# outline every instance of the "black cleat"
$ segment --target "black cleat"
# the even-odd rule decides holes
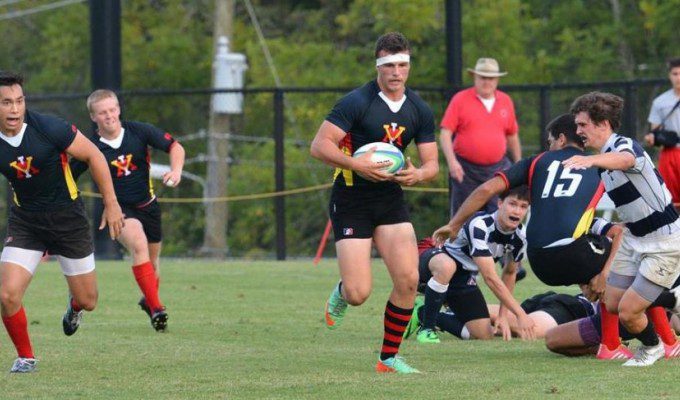
[[[67,309],[63,316],[62,321],[63,331],[65,335],[70,336],[74,334],[77,330],[81,322],[84,311],[82,310],[77,312],[73,310],[71,303],[72,298],[70,296],[69,299]]]
[[[139,301],[138,304],[140,307],[148,316],[150,319],[152,316],[151,311],[148,305],[144,296],[142,296]]]
[[[165,308],[163,308],[155,311],[151,316],[151,324],[157,332],[165,332],[167,328],[167,322],[169,317],[165,311]]]

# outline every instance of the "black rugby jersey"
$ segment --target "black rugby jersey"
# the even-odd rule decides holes
[[[61,208],[72,203],[78,196],[78,190],[70,170],[66,150],[75,139],[77,131],[76,127],[59,118],[26,110],[21,141],[17,147],[12,146],[7,140],[0,140],[0,171],[8,180],[14,191],[14,203],[22,209],[29,211],[49,211]]]
[[[153,187],[150,177],[150,166],[151,162],[149,146],[168,152],[175,141],[171,135],[150,124],[131,121],[122,121],[123,137],[120,147],[114,148],[100,140],[99,134],[95,133],[90,139],[104,155],[109,166],[116,195],[119,203],[123,205],[138,206],[143,205],[155,198]],[[74,176],[78,177],[88,168],[87,164],[76,160],[71,160]]]
[[[568,242],[579,237],[588,232],[595,213],[595,209],[604,191],[597,169],[591,168],[580,170],[565,169],[561,162],[575,155],[586,155],[581,149],[570,146],[560,150],[544,152],[538,155],[523,159],[508,169],[497,174],[505,180],[507,187],[511,188],[525,184],[529,185],[531,198],[531,214],[527,227],[528,246],[532,248],[542,248],[561,241]]]
[[[435,129],[433,113],[427,104],[414,92],[406,87],[405,93],[406,99],[398,112],[392,112],[386,102],[379,96],[380,90],[377,81],[373,80],[345,95],[333,108],[326,119],[347,133],[339,145],[344,153],[351,156],[355,150],[366,144],[374,142],[384,142],[391,143],[403,152],[409,143],[414,140],[416,144],[435,141]],[[362,178],[352,171],[336,168],[334,175],[334,184],[343,186],[380,187],[384,185],[399,186],[394,182],[372,182]]]
[[[523,227],[521,223],[515,230],[508,232],[502,232],[497,225],[497,212],[486,214],[482,212],[477,212],[464,224],[454,241],[447,240],[443,247],[448,254],[459,262],[465,270],[477,272],[479,268],[472,258],[477,257],[492,257],[495,262],[501,261],[507,254],[511,254],[513,260],[518,262],[523,259],[526,246],[526,241],[522,231]]]

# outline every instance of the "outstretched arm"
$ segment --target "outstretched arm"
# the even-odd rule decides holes
[[[473,191],[463,203],[451,219],[448,224],[438,229],[433,233],[433,237],[438,244],[443,243],[446,239],[455,238],[460,229],[463,225],[471,216],[485,205],[489,200],[507,189],[506,182],[499,176],[495,176],[478,187]]]

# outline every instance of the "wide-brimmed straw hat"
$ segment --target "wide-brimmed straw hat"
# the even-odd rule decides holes
[[[507,74],[507,72],[501,72],[499,66],[498,62],[493,58],[479,58],[477,61],[474,69],[468,68],[467,70],[471,73],[479,75],[485,77],[498,77],[503,76]]]

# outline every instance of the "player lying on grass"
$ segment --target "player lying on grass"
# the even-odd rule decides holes
[[[467,336],[477,339],[492,339],[495,331],[501,331],[505,340],[510,340],[511,334],[507,319],[509,312],[517,317],[519,337],[533,340],[535,323],[530,319],[513,296],[517,266],[524,254],[525,242],[520,221],[525,217],[529,206],[528,190],[525,185],[501,194],[498,211],[491,214],[478,213],[466,222],[455,240],[446,242],[439,248],[432,239],[426,239],[420,243],[419,280],[424,286],[425,299],[422,314],[422,327],[413,318],[404,336],[409,337],[417,328],[417,341],[421,343],[440,343],[435,328],[437,318],[444,300],[455,314],[452,319],[459,337]],[[496,323],[492,326],[485,299],[476,282],[478,273],[482,275],[483,279],[502,304]],[[496,274],[495,263],[506,259],[501,278]]]

